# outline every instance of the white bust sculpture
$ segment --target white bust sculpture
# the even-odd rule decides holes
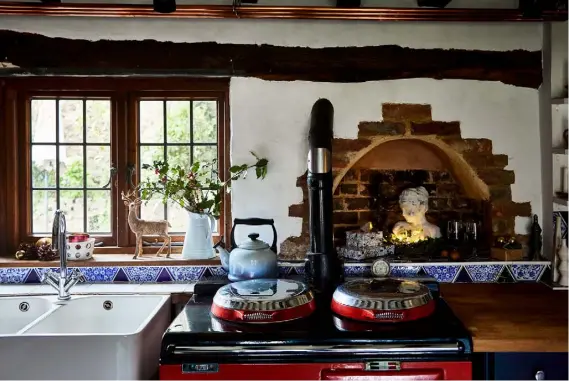
[[[396,223],[393,229],[393,233],[398,237],[407,236],[414,242],[427,238],[441,238],[441,233],[439,227],[427,221],[425,215],[428,210],[428,203],[429,195],[427,190],[422,186],[415,188],[409,188],[403,191],[399,198],[399,203],[406,222],[400,222]]]

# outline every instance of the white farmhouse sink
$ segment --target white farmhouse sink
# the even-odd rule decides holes
[[[21,330],[18,335],[0,337],[0,344],[6,339],[11,341],[9,350],[3,350],[4,346],[0,346],[0,379],[149,379],[157,370],[162,336],[170,321],[169,296],[155,295],[98,295],[95,296],[74,297],[41,317]]]
[[[29,297],[12,297],[0,298],[0,336],[15,334],[47,312],[54,308],[53,304],[48,298],[28,296]]]

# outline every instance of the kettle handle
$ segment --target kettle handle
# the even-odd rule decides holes
[[[243,219],[239,218],[235,218],[233,224],[231,231],[231,248],[233,249],[237,247],[235,240],[234,232],[237,225],[248,225],[252,226],[269,225],[272,227],[273,233],[274,239],[273,237],[273,242],[270,248],[276,255],[277,251],[276,245],[277,239],[277,234],[273,219],[253,218],[249,218]]]

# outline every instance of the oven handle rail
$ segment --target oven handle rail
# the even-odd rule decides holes
[[[240,356],[292,355],[298,355],[302,354],[313,355],[352,355],[365,356],[388,355],[408,355],[415,354],[419,355],[432,354],[459,354],[464,352],[464,347],[461,342],[446,344],[372,344],[332,345],[261,345],[252,347],[239,345],[231,346],[179,346],[172,344],[168,345],[167,352],[176,355],[185,355],[226,354]]]

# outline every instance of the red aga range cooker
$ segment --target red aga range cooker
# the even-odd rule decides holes
[[[287,279],[254,279],[215,287],[197,283],[193,297],[164,334],[161,351],[160,379],[167,380],[310,380],[471,379],[472,340],[468,332],[441,297],[436,283],[384,278],[351,280],[342,284],[343,270],[333,246],[333,204],[331,156],[333,132],[333,106],[328,100],[320,99],[313,106],[308,137],[309,144],[307,184],[309,207],[310,248],[305,260],[305,283]]]
[[[160,380],[231,380],[235,379],[250,380],[335,380],[472,379],[471,359],[472,343],[469,333],[440,296],[437,283],[429,281],[422,282],[385,278],[348,281],[337,289],[330,309],[314,310],[313,294],[303,283],[285,279],[250,280],[224,285],[212,295],[216,285],[204,283],[196,285],[195,294],[164,335],[161,353]]]

